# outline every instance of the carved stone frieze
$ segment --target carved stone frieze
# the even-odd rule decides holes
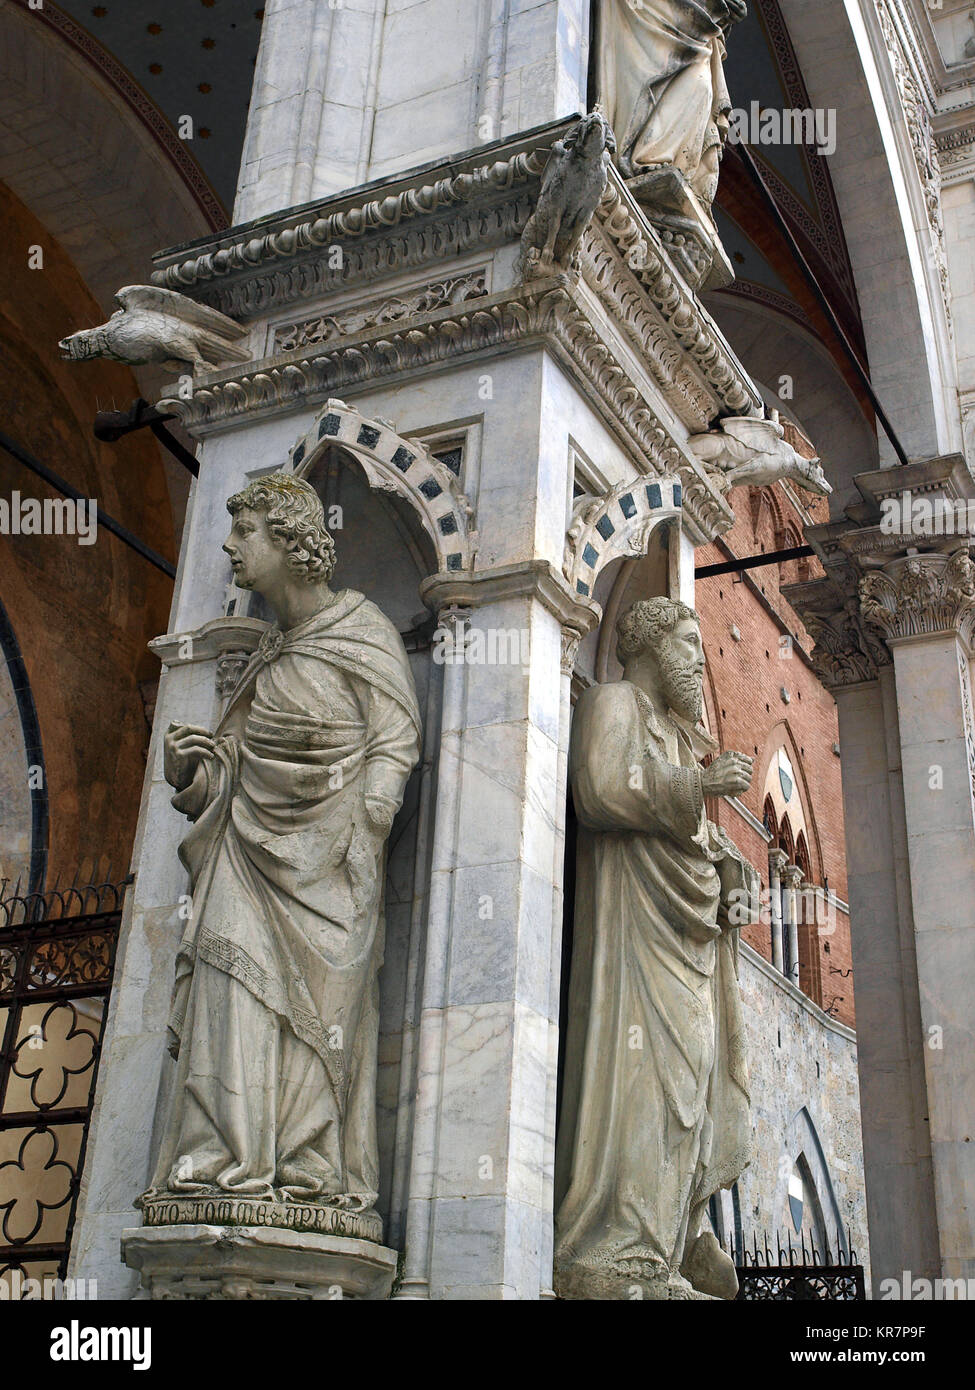
[[[405,371],[458,356],[546,336],[587,379],[610,427],[662,474],[679,474],[685,486],[684,508],[710,536],[733,525],[733,513],[704,475],[684,455],[623,364],[612,355],[588,316],[576,305],[567,286],[538,283],[539,288],[521,289],[517,298],[488,298],[463,315],[445,316],[423,326],[390,333],[374,340],[335,346],[293,362],[207,383],[195,391],[191,399],[166,398],[159,407],[178,415],[187,427],[201,432],[245,416],[278,410],[283,405],[326,398],[340,387]]]
[[[659,312],[648,303],[645,290],[628,271],[621,267],[619,254],[600,229],[591,229],[584,240],[581,267],[584,281],[594,292],[647,366],[665,398],[690,428],[706,429],[715,414],[716,398],[703,372],[682,350],[660,320]]]
[[[398,190],[357,204],[354,197],[343,199],[337,209],[310,214],[300,222],[248,236],[249,228],[232,229],[214,246],[197,255],[181,258],[178,251],[156,259],[161,267],[152,274],[153,284],[175,290],[199,288],[233,274],[247,273],[269,263],[292,261],[299,257],[341,244],[343,262],[350,259],[346,244],[374,234],[404,227],[460,206],[477,202],[478,226],[468,229],[473,238],[486,236],[493,219],[499,232],[504,228],[492,218],[491,198],[537,183],[546,162],[548,148],[531,148],[464,172],[447,174],[434,182]],[[449,247],[434,234],[426,253],[433,259],[451,254]],[[350,268],[343,266],[330,267],[341,274]],[[526,206],[525,221],[530,213],[530,205]]]
[[[878,15],[904,112],[923,193],[929,226],[932,234],[931,243],[939,276],[948,324],[951,325],[951,293],[941,196],[941,172],[936,141],[926,94],[910,60],[910,46],[887,0],[875,0]]]
[[[437,265],[468,252],[493,248],[516,240],[525,228],[551,143],[572,127],[565,122],[536,138],[537,145],[490,164],[407,190],[400,185],[388,197],[355,206],[351,198],[327,200],[301,224],[263,230],[262,236],[246,239],[246,228],[231,232],[191,256],[177,250],[157,259],[154,283],[190,292],[235,318],[249,319],[310,298],[317,299],[423,265]],[[612,168],[605,191],[581,246],[580,267],[612,311],[627,292],[623,327],[647,368],[670,389],[668,399],[688,426],[699,430],[720,413],[761,414],[761,398],[714,322],[675,269],[659,237]],[[298,381],[293,362],[275,360],[257,364],[285,398]],[[293,326],[327,318],[328,308],[311,319],[290,320]],[[295,351],[304,351],[300,334],[295,334]],[[340,323],[345,337],[356,329]],[[341,389],[344,381],[336,379],[330,389]]]
[[[670,266],[668,256],[657,234],[640,211],[620,179],[610,179],[597,212],[597,219],[671,330],[678,346],[686,352],[703,374],[710,388],[719,396],[723,410],[729,414],[758,415],[764,413],[760,395],[714,322],[705,314],[696,298]]]
[[[936,136],[938,159],[943,183],[947,185],[959,182],[972,177],[975,172],[975,123],[969,123],[940,131]]]
[[[337,309],[332,313],[321,313],[278,326],[274,329],[271,349],[274,354],[300,350],[419,315],[427,314],[447,306],[455,306],[487,295],[487,273],[483,268],[460,275],[444,277],[431,283],[405,289],[398,294],[383,296]]]

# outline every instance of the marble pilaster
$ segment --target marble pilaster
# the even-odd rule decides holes
[[[394,1298],[538,1299],[550,1289],[561,886],[555,866],[564,842],[566,708],[570,676],[564,668],[563,628],[580,635],[596,619],[592,606],[575,601],[561,576],[542,562],[484,572],[472,579],[441,576],[425,583],[424,595],[453,639],[446,647],[428,935],[419,1017],[417,1095],[411,1152],[404,1274]],[[478,634],[524,634],[523,660],[499,665],[471,660]]]

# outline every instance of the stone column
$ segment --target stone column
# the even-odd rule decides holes
[[[975,569],[966,545],[952,554],[907,555],[864,577],[860,587],[862,613],[871,628],[881,634],[893,652],[904,799],[932,1157],[943,1275],[947,1278],[975,1278],[975,1224],[971,1216],[975,1181],[975,1152],[971,1138],[972,1059],[975,1054],[975,1034],[968,990],[975,975],[975,736],[970,665],[975,637]]]
[[[969,672],[975,579],[966,541],[914,530],[913,500],[921,496],[926,507],[964,503],[975,491],[965,460],[953,456],[859,476],[864,517],[901,514],[901,527],[835,522],[807,532],[826,566],[828,577],[784,591],[815,641],[812,660],[837,702],[841,746],[865,1169],[874,1289],[890,1278],[900,1289],[906,1270],[915,1278],[971,1277],[975,1255],[971,1210],[975,1165],[967,1118],[975,1068],[968,982],[975,971],[975,815],[972,783],[975,755]]]
[[[776,970],[784,974],[782,899],[781,872],[788,862],[788,857],[784,851],[777,848],[769,851],[770,900],[772,962]]]
[[[803,875],[802,870],[796,865],[787,864],[782,871],[782,880],[785,888],[784,899],[784,914],[783,931],[787,934],[788,950],[788,966],[787,977],[798,989],[799,983],[798,911],[797,890],[802,881]]]
[[[561,576],[545,562],[533,561],[463,577],[438,576],[424,583],[424,597],[456,637],[446,665],[429,920],[418,1036],[418,1081],[410,1171],[404,1276],[396,1296],[403,1298],[538,1299],[551,1289],[556,1076],[568,678],[563,669],[563,627],[582,632],[596,621],[592,607],[573,598]]]
[[[868,682],[834,686],[843,762],[843,792],[857,1024],[861,1115],[873,1286],[878,1291],[883,1278],[901,1279],[904,1268],[933,1279],[940,1272],[918,988],[893,671],[888,664]],[[893,1210],[903,1213],[903,1222],[890,1219]]]

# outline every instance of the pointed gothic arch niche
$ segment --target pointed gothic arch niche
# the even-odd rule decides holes
[[[655,597],[676,597],[679,591],[679,514],[669,511],[655,518],[644,517],[642,526],[629,535],[624,533],[610,539],[616,542],[602,553],[602,565],[593,570],[592,596],[602,609],[602,617],[598,627],[583,640],[577,660],[577,669],[584,677],[602,683],[622,678],[622,668],[616,659],[616,626],[619,618],[633,603]],[[574,552],[583,556],[591,543],[589,535],[581,535]],[[586,529],[599,535],[598,525],[602,518],[597,515]],[[571,576],[573,566],[566,565],[567,576]]]
[[[804,1105],[794,1116],[783,1138],[782,1156],[778,1167],[779,1179],[773,1203],[773,1229],[793,1234],[794,1241],[798,1244],[790,1201],[790,1180],[795,1190],[797,1178],[802,1185],[808,1206],[799,1225],[809,1234],[818,1228],[832,1255],[845,1259],[849,1257],[849,1244],[825,1154],[809,1108]]]
[[[623,485],[602,499],[584,498],[578,500],[567,540],[565,574],[589,586],[587,591],[601,607],[603,616],[597,628],[584,639],[577,656],[576,671],[583,683],[606,683],[622,678],[622,668],[616,658],[616,624],[620,615],[635,602],[655,597],[676,597],[679,591],[680,484],[669,480],[651,485],[641,479],[640,513],[636,509],[637,484]],[[567,791],[563,877],[563,915],[557,1101],[557,1123],[561,1108],[564,1073],[564,1052],[568,1018],[568,995],[574,934],[577,822],[570,786]]]
[[[461,573],[472,568],[476,537],[473,527],[473,511],[453,471],[430,453],[420,441],[401,437],[389,421],[367,419],[354,407],[333,398],[324,406],[305,435],[297,441],[291,453],[290,467],[297,476],[309,478],[323,457],[336,450],[357,464],[371,490],[394,497],[401,504],[400,512],[417,537],[423,532],[433,562],[429,572]]]
[[[437,572],[464,572],[474,558],[469,508],[454,475],[419,443],[401,438],[387,421],[368,420],[352,407],[332,399],[290,453],[292,472],[308,481],[321,498],[336,545],[335,588],[362,591],[395,624],[406,645],[417,690],[425,735],[420,767],[411,776],[389,840],[385,894],[386,954],[380,976],[380,1038],[377,1091],[380,1191],[377,1206],[386,1223],[387,1238],[400,1249],[405,1229],[404,1189],[396,1154],[396,1123],[403,1083],[405,1022],[413,1003],[409,964],[419,950],[414,934],[422,930],[423,914],[417,908],[428,887],[428,846],[420,828],[426,821],[435,771],[427,761],[436,742],[428,733],[441,703],[442,668],[432,660],[432,638],[435,622],[419,595],[421,582]]]
[[[424,606],[418,589],[421,583],[437,566],[433,549],[414,514],[392,494],[372,489],[355,456],[338,444],[319,452],[303,475],[321,498],[336,547],[335,588],[359,590],[379,605],[407,642],[424,621]]]

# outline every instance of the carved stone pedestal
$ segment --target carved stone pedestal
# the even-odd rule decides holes
[[[712,219],[679,170],[671,166],[662,166],[628,180],[628,189],[641,205],[692,289],[719,289],[731,284],[735,278],[733,268],[722,246]]]
[[[327,1300],[340,1298],[379,1301],[389,1298],[397,1266],[397,1252],[371,1241],[260,1226],[224,1226],[199,1224],[135,1228],[121,1232],[122,1260],[141,1275],[141,1298],[186,1300],[207,1299]]]
[[[633,1261],[631,1272],[626,1272],[621,1266],[600,1268],[567,1265],[556,1269],[554,1283],[556,1299],[566,1301],[721,1301],[711,1295],[697,1290],[678,1273],[652,1269],[640,1261]]]

